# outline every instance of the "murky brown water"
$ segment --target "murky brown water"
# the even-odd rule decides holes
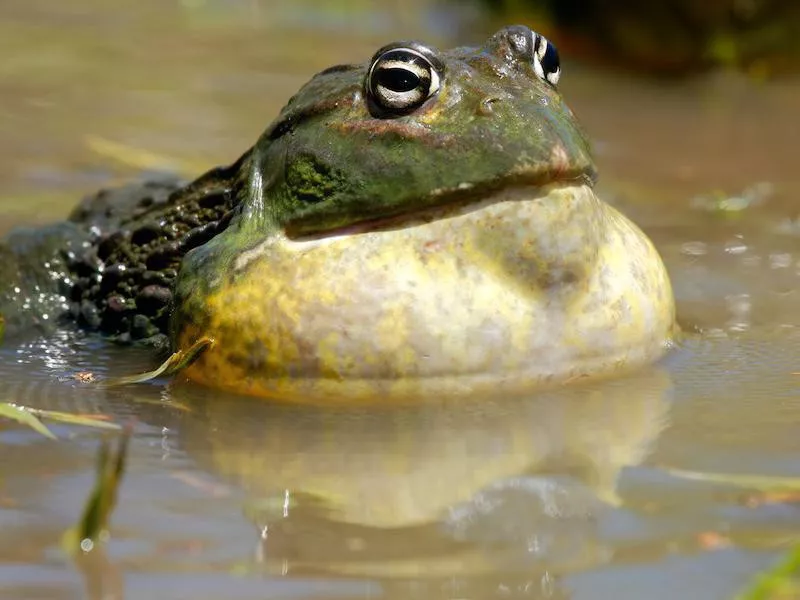
[[[92,477],[98,434],[75,428],[53,427],[66,441],[52,442],[15,428],[0,429],[0,598],[101,598],[97,585],[126,598],[492,598],[511,597],[632,598],[726,598],[800,535],[798,501],[752,504],[736,489],[673,477],[668,469],[800,477],[800,396],[798,389],[800,326],[800,171],[798,163],[800,80],[758,85],[728,75],[668,86],[566,65],[562,90],[596,141],[604,193],[645,227],[663,254],[674,278],[682,323],[699,332],[660,364],[624,379],[521,398],[488,398],[457,408],[434,406],[376,412],[281,407],[162,382],[111,392],[57,380],[78,369],[129,374],[147,368],[148,356],[69,336],[0,349],[0,373],[6,398],[108,415],[137,422],[129,473],[124,483],[107,560],[81,570],[58,553],[58,536],[77,518]],[[164,166],[192,172],[238,157],[298,86],[325,65],[369,57],[376,46],[399,37],[419,37],[444,46],[460,36],[451,14],[426,3],[350,3],[350,10],[332,9],[331,3],[236,0],[117,2],[113,10],[95,0],[66,2],[5,1],[0,26],[0,228],[61,218],[82,193],[140,172],[134,155],[116,152],[108,141],[166,157]],[[757,200],[740,212],[709,211],[707,199],[718,191]]]

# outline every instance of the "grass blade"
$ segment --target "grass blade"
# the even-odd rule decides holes
[[[5,418],[27,426],[44,436],[51,439],[58,439],[29,409],[10,403],[4,402],[0,404],[0,418]]]
[[[698,472],[676,469],[666,469],[663,471],[672,476],[683,479],[753,489],[759,491],[800,491],[800,478],[794,477],[766,476]]]
[[[797,545],[773,567],[759,574],[745,591],[736,596],[736,600],[772,600],[796,598],[800,595],[800,582],[798,578],[800,574],[800,545]]]
[[[95,485],[87,500],[80,521],[66,532],[62,539],[62,547],[67,554],[72,555],[82,552],[87,554],[108,537],[110,517],[117,503],[118,491],[124,475],[131,432],[131,428],[126,426],[120,438],[115,453],[110,452],[108,441],[104,440],[98,452]]]
[[[28,408],[28,412],[38,417],[66,424],[77,425],[109,430],[120,430],[121,426],[118,424],[100,419],[102,418],[85,415],[72,414],[63,412],[40,409]]]
[[[156,369],[142,374],[112,378],[105,381],[100,384],[105,387],[113,387],[146,382],[161,376],[170,376],[178,373],[193,363],[204,351],[213,346],[214,342],[212,338],[203,337],[198,340],[187,349],[179,351],[174,353]]]

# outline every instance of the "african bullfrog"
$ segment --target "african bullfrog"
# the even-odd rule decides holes
[[[214,169],[186,186],[169,179],[105,191],[84,201],[66,222],[43,231],[19,233],[2,249],[5,296],[0,305],[11,330],[35,320],[41,326],[61,315],[120,340],[168,340],[173,350],[185,349],[203,337],[215,341],[185,372],[191,380],[230,391],[293,400],[353,400],[459,395],[485,389],[513,389],[613,373],[655,360],[665,352],[675,331],[673,292],[660,256],[642,231],[592,192],[596,174],[587,139],[557,89],[561,72],[556,47],[524,26],[498,30],[483,46],[440,51],[413,41],[384,45],[366,64],[334,66],[318,74],[296,93],[251,149],[229,167]]]

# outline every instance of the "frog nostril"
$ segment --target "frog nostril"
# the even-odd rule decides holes
[[[479,116],[491,116],[494,111],[494,104],[502,100],[498,97],[494,96],[487,96],[482,99],[479,103],[476,111]]]

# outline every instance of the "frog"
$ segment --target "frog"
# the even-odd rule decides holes
[[[349,403],[470,396],[485,390],[527,390],[624,372],[661,359],[678,335],[671,281],[659,253],[644,231],[594,192],[598,175],[588,138],[560,93],[561,65],[557,49],[544,36],[521,24],[497,30],[484,44],[442,51],[417,41],[399,41],[380,47],[367,62],[326,68],[301,87],[252,146],[230,166],[215,168],[189,183],[168,179],[101,192],[84,200],[64,223],[25,239],[44,267],[33,280],[42,307],[30,311],[41,326],[43,310],[121,341],[146,340],[182,353],[203,340],[212,341],[182,373],[189,381],[228,392],[291,402]],[[20,253],[6,250],[3,266],[15,291],[0,300],[0,311],[14,313],[19,321]]]

